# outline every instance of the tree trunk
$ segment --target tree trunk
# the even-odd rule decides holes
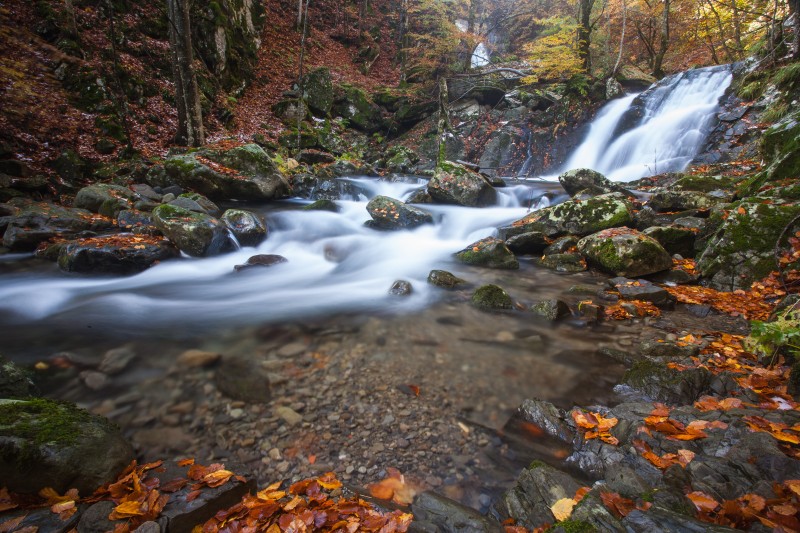
[[[190,25],[190,11],[189,0],[167,0],[171,54],[176,93],[175,97],[178,114],[178,124],[175,140],[176,144],[191,146],[202,146],[205,141],[198,87],[192,63],[193,59],[192,43]]]
[[[448,89],[446,77],[440,77],[438,82],[439,92],[439,105],[437,127],[438,146],[436,167],[439,168],[446,159],[446,146],[447,136],[450,135],[451,129],[449,118]]]
[[[578,48],[578,52],[582,62],[583,68],[588,74],[591,68],[590,46],[591,42],[591,12],[596,0],[580,0],[579,5],[578,28],[577,32]]]
[[[626,36],[627,16],[627,11],[626,0],[621,0],[622,8],[622,24],[618,55],[610,76],[613,77],[617,74],[620,66],[623,54],[625,37]]]
[[[794,30],[792,49],[792,59],[800,59],[800,0],[789,0],[788,2],[790,14],[794,16],[793,25],[793,32]]]
[[[659,47],[653,61],[653,76],[660,78],[664,77],[663,66],[663,61],[670,43],[670,20],[669,20],[671,0],[664,0],[663,11],[661,19],[661,23]]]

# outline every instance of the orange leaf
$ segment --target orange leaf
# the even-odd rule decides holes
[[[719,505],[713,498],[702,492],[699,491],[695,491],[685,495],[690,499],[697,509],[699,511],[707,513],[713,512]]]
[[[120,504],[109,514],[109,520],[115,520],[129,518],[145,514],[141,507],[141,503],[137,501],[128,501]]]

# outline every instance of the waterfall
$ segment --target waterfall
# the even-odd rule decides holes
[[[698,153],[715,123],[719,100],[724,94],[733,79],[728,65],[686,71],[663,79],[643,93],[631,95],[611,102],[601,109],[590,126],[587,136],[569,158],[562,171],[574,168],[592,168],[617,181],[629,181],[652,175],[685,169]]]
[[[471,57],[471,68],[477,68],[485,66],[490,63],[490,52],[486,46],[482,41],[475,48]]]

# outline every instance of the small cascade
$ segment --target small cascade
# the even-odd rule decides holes
[[[695,157],[715,124],[720,99],[733,80],[729,65],[723,65],[679,73],[664,79],[643,93],[631,95],[611,102],[601,109],[592,123],[586,138],[576,149],[561,170],[565,171],[574,168],[592,168],[617,181],[629,181],[660,173],[683,170]]]
[[[481,41],[475,48],[471,57],[471,68],[477,68],[485,66],[490,63],[490,57],[491,53],[485,44]]]

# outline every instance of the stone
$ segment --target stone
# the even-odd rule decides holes
[[[72,205],[76,208],[84,209],[110,217],[116,217],[119,212],[132,207],[135,193],[128,188],[117,185],[98,183],[83,188],[79,190]]]
[[[249,403],[268,403],[271,398],[271,388],[268,373],[256,360],[241,356],[225,356],[222,360],[215,373],[215,383],[220,392],[232,399],[239,400]]]
[[[445,533],[503,533],[504,529],[500,523],[493,519],[483,515],[477,511],[464,505],[431,491],[424,491],[416,496],[411,506],[411,512],[414,516],[414,527],[424,531],[435,531]]]
[[[297,157],[298,162],[310,165],[320,164],[326,164],[335,163],[336,157],[330,153],[315,149],[306,149],[300,151]]]
[[[410,296],[413,291],[411,283],[407,281],[403,280],[396,280],[392,285],[389,290],[389,294],[395,296]]]
[[[572,428],[568,422],[566,413],[552,404],[548,402],[536,399],[526,399],[518,409],[515,416],[520,418],[525,422],[534,424],[543,430],[546,434],[563,442],[568,443],[572,443],[575,434]]]
[[[266,223],[263,218],[253,212],[240,209],[228,209],[223,214],[220,220],[229,228],[241,246],[256,246],[265,240],[268,234],[268,229]]]
[[[728,199],[715,197],[711,195],[694,191],[679,191],[671,190],[656,193],[649,199],[648,204],[651,208],[658,212],[670,212],[692,210],[707,210],[720,203],[723,203]]]
[[[283,123],[288,126],[296,128],[298,123],[303,121],[309,116],[309,109],[305,102],[299,99],[295,98],[282,100],[276,103],[272,106],[272,110],[276,117]]]
[[[235,246],[230,238],[227,227],[219,220],[206,214],[193,212],[172,205],[162,204],[153,211],[153,217],[156,227],[183,252],[195,257],[204,257],[222,254],[234,250]]]
[[[132,346],[126,345],[106,351],[97,370],[106,374],[115,375],[120,373],[138,356]]]
[[[467,283],[466,281],[458,277],[447,271],[441,270],[432,270],[427,277],[427,283],[446,289],[454,289]]]
[[[617,276],[636,277],[647,275],[670,269],[672,265],[672,259],[670,255],[656,240],[646,236],[639,232],[628,228],[621,228],[602,231],[581,239],[578,244],[578,249],[591,265]]]
[[[562,236],[568,234],[583,236],[598,232],[605,229],[627,226],[633,223],[632,207],[626,199],[617,193],[611,193],[597,196],[583,201],[569,200],[560,204],[535,211],[523,218],[514,222],[510,227],[502,228],[508,236],[533,231],[539,231],[550,237]]]
[[[364,90],[349,84],[342,84],[335,89],[335,98],[332,109],[332,113],[346,119],[349,126],[367,133],[373,133],[385,129],[381,108],[371,101]]]
[[[289,407],[285,406],[279,406],[275,408],[275,415],[284,420],[287,424],[291,426],[295,426],[302,423],[303,419],[302,415],[301,415]],[[280,455],[277,457],[280,458]]]
[[[678,254],[684,257],[693,257],[695,253],[695,248],[696,232],[688,228],[673,226],[654,226],[646,229],[641,233],[654,239],[660,243],[669,254]]]
[[[0,355],[0,399],[25,398],[38,395],[38,391],[29,374],[29,373],[11,361]]]
[[[67,208],[54,204],[42,202],[33,202],[20,197],[7,202],[10,207],[17,209],[16,214],[8,221],[3,238],[3,246],[15,251],[32,251],[42,242],[56,238],[71,238],[84,231],[103,231],[113,227],[113,220],[94,217],[89,210]]]
[[[471,301],[474,306],[482,310],[490,311],[495,310],[508,310],[513,309],[513,301],[506,291],[494,284],[488,284],[480,287],[472,294]]]
[[[58,254],[58,266],[62,271],[90,274],[104,274],[129,275],[144,271],[159,262],[179,257],[180,253],[177,247],[163,238],[145,235],[138,236],[133,234],[118,234],[98,237],[92,237],[68,242],[61,247]]]
[[[301,81],[300,86],[303,92],[303,98],[312,111],[322,116],[327,116],[331,111],[334,101],[334,91],[330,71],[326,66],[312,70],[304,75]]]
[[[234,266],[234,270],[237,272],[254,268],[260,268],[269,267],[288,262],[288,260],[282,256],[273,254],[259,254],[249,258],[246,263]]]
[[[420,160],[419,155],[408,147],[401,145],[395,145],[388,148],[385,153],[384,158],[381,163],[384,168],[389,172],[405,174],[412,173],[415,169]]]
[[[158,231],[154,226],[152,216],[150,213],[145,212],[135,209],[123,210],[118,213],[117,218],[117,225],[121,231],[130,232],[136,234],[152,234]]]
[[[536,258],[532,261],[538,265],[558,272],[567,273],[575,273],[585,271],[587,268],[586,264],[581,255],[576,253],[555,253],[557,254],[545,255],[540,258]]]
[[[618,291],[621,297],[628,300],[638,300],[652,303],[659,307],[670,308],[674,306],[675,302],[675,298],[664,289],[646,280],[641,279],[633,280],[622,277],[609,280],[609,285]]]
[[[463,165],[449,161],[445,161],[435,169],[434,174],[427,186],[427,191],[436,203],[452,204],[470,207],[481,207],[493,204],[496,200],[496,191],[481,175]]]
[[[305,211],[326,211],[331,212],[338,213],[340,210],[339,206],[333,201],[328,199],[321,199],[315,201],[312,203],[303,207],[302,210]]]
[[[639,349],[640,354],[648,358],[661,359],[683,359],[696,356],[700,353],[700,346],[693,344],[685,345],[676,341],[666,340],[646,340],[641,343]]]
[[[656,505],[645,511],[634,510],[623,519],[622,523],[626,531],[630,533],[672,533],[676,532],[687,533],[732,533],[739,530],[729,528],[700,521],[686,515]]]
[[[117,505],[114,501],[101,501],[93,504],[81,514],[77,527],[78,533],[105,533],[109,531],[113,531],[115,527],[114,521],[110,520],[108,517]]]
[[[414,228],[424,224],[429,224],[433,223],[433,218],[431,214],[418,208],[389,197],[379,195],[375,197],[367,204],[366,208],[372,218],[369,225],[376,229],[393,230]]]
[[[554,241],[544,249],[543,254],[548,255],[561,254],[573,252],[576,250],[578,239],[576,236],[568,235],[559,238]]]
[[[549,299],[540,301],[531,306],[530,311],[536,315],[549,321],[554,322],[566,317],[571,316],[571,312],[568,305],[563,301],[556,299]]]
[[[34,493],[48,486],[61,493],[73,487],[78,489],[82,494],[89,494],[102,485],[113,480],[134,458],[132,447],[122,438],[119,429],[103,418],[92,414],[71,404],[44,399],[14,400],[0,400],[0,449],[4,450],[0,456],[0,478],[11,492]]]
[[[519,269],[519,263],[513,253],[508,248],[502,240],[490,237],[476,242],[455,254],[456,259],[466,264],[497,269]]]
[[[652,400],[670,404],[684,405],[691,404],[706,392],[711,381],[711,374],[706,368],[695,368],[681,371],[667,367],[665,363],[659,363],[648,360],[642,360],[634,363],[623,377],[622,382],[645,395]]]
[[[196,349],[191,349],[185,351],[178,356],[177,361],[179,366],[187,368],[197,368],[208,367],[218,362],[222,358],[221,354],[214,352]]]
[[[593,196],[615,192],[619,192],[627,195],[631,194],[625,188],[609,180],[599,172],[585,168],[579,168],[570,170],[558,176],[559,182],[567,193],[571,196],[575,196],[584,190]]]
[[[506,245],[514,254],[521,255],[533,255],[542,253],[550,242],[542,232],[533,231],[512,236],[505,241]]]

